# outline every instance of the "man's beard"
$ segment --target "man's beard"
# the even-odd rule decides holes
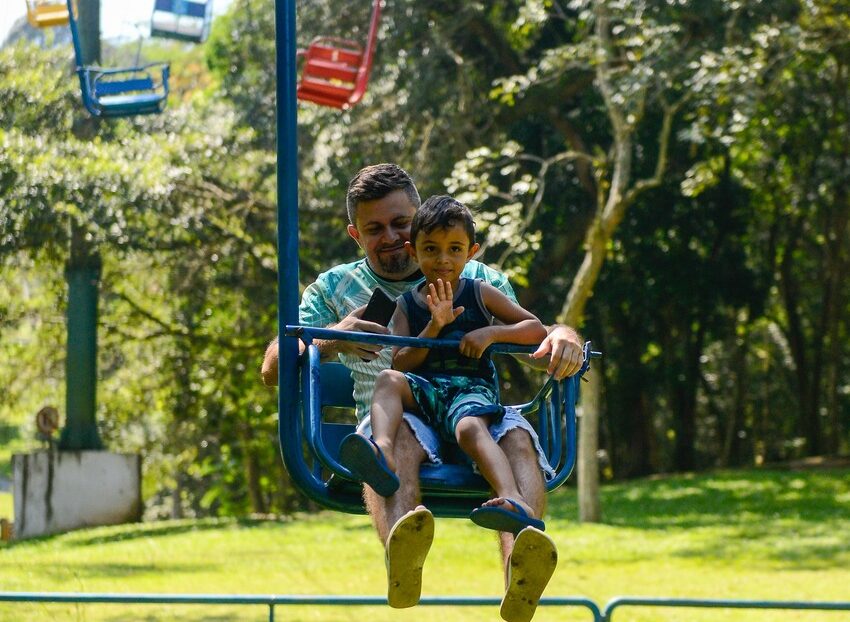
[[[405,276],[411,269],[413,265],[413,259],[406,251],[402,251],[387,255],[377,254],[377,261],[382,272],[388,275],[392,275]]]

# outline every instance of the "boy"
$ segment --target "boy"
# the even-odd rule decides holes
[[[474,223],[470,210],[450,196],[435,196],[423,203],[413,220],[407,250],[418,263],[426,279],[423,286],[400,296],[392,323],[394,335],[460,340],[459,350],[402,347],[393,349],[393,369],[380,372],[376,382],[371,409],[373,438],[380,460],[386,464],[385,477],[394,478],[393,442],[405,411],[415,413],[438,431],[445,440],[455,441],[474,462],[495,491],[497,496],[472,513],[472,520],[482,526],[515,534],[530,525],[543,530],[543,522],[532,516],[532,509],[520,493],[507,457],[488,432],[488,426],[502,419],[505,410],[498,404],[495,371],[490,361],[481,357],[487,347],[496,341],[536,345],[546,337],[546,330],[540,321],[493,286],[481,281],[461,277],[462,269],[480,248],[474,239]]]

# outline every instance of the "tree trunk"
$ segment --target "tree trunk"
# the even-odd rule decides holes
[[[601,506],[599,494],[599,476],[598,457],[599,435],[599,419],[601,395],[601,370],[593,369],[586,377],[589,381],[582,386],[580,403],[581,411],[578,445],[578,488],[579,522],[599,522],[601,518]]]
[[[244,458],[246,473],[247,486],[252,509],[253,513],[265,514],[269,510],[264,496],[260,482],[261,471],[262,471],[253,441],[254,435],[249,423],[243,421],[240,426],[243,445],[245,454]]]

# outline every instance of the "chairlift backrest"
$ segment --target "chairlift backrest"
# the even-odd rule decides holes
[[[212,17],[212,0],[156,0],[151,19],[151,36],[195,42],[203,42],[208,35]]]

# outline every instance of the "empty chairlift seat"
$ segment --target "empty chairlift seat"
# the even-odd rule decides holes
[[[83,104],[90,114],[99,117],[124,117],[128,116],[160,113],[166,105],[168,93],[169,65],[157,63],[140,66],[121,68],[106,68],[84,64],[75,8],[70,14],[69,19],[74,49],[77,73],[80,81]]]
[[[29,24],[34,27],[41,28],[60,26],[68,24],[69,20],[69,13],[67,3],[55,0],[26,0],[27,16]]]
[[[302,73],[297,89],[298,99],[326,106],[347,110],[360,101],[367,89],[377,38],[382,0],[374,0],[367,39],[365,47],[361,46],[358,42],[334,37],[318,37],[312,40],[306,51],[299,52],[304,58]]]
[[[86,108],[96,116],[112,117],[160,113],[163,109],[167,100],[169,65],[152,64],[128,69],[107,69],[95,67],[83,67],[85,91],[83,97]],[[158,68],[159,75],[154,74]]]
[[[201,42],[205,40],[208,34],[211,21],[212,0],[156,0],[151,20],[151,36],[195,42]]]
[[[345,109],[356,103],[352,98],[356,90],[363,59],[363,51],[357,42],[330,37],[318,37],[312,41],[306,52],[301,80],[298,86],[297,95],[299,99],[327,106]]]

